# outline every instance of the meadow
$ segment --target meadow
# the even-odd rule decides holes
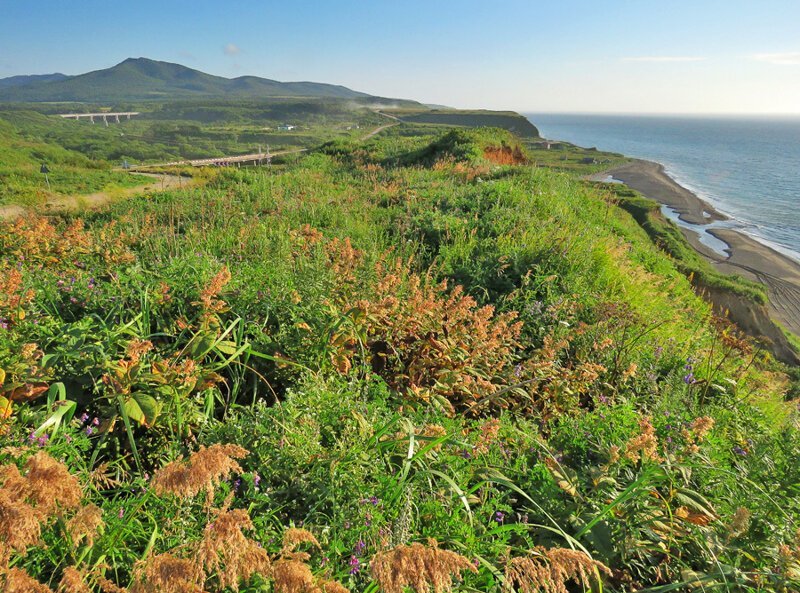
[[[339,137],[282,166],[220,170],[199,186],[126,200],[100,211],[0,222],[0,572],[6,591],[257,592],[293,593],[495,591],[566,593],[574,591],[797,591],[800,586],[800,489],[797,376],[696,296],[678,248],[668,256],[635,217],[641,198],[582,180],[582,154],[533,149],[502,129],[437,131],[421,125],[414,134],[402,125],[366,142]]]

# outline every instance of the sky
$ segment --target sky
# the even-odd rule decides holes
[[[285,81],[304,80],[334,83],[379,96],[405,98],[462,108],[508,109],[533,112],[733,114],[741,113],[800,114],[800,0],[462,0],[363,0],[258,0],[173,1],[167,0],[0,0],[0,77],[57,72],[76,74],[109,67],[129,57],[142,57],[178,63],[227,78],[248,74]]]

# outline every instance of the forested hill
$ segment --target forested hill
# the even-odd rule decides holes
[[[148,99],[237,96],[242,97],[270,97],[274,96],[295,97],[367,98],[371,95],[349,89],[343,86],[312,82],[284,82],[251,76],[244,76],[231,79],[212,75],[178,64],[142,58],[130,58],[110,68],[55,80],[27,77],[33,79],[20,84],[26,77],[13,77],[16,84],[3,84],[10,79],[0,80],[0,101],[84,101],[88,102],[149,100]]]

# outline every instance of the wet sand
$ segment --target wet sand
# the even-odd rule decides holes
[[[613,177],[650,198],[671,207],[678,213],[681,220],[695,224],[703,224],[711,221],[728,219],[725,215],[717,211],[713,206],[702,200],[692,192],[680,185],[667,175],[662,165],[654,162],[636,159],[609,172]]]
[[[693,247],[720,271],[729,274],[736,274],[762,283],[767,287],[770,316],[795,335],[800,336],[800,263],[744,234],[733,229],[715,229],[707,231],[727,244],[728,257],[723,256],[700,243],[698,234],[686,228],[681,228],[684,235]],[[605,173],[645,195],[676,210],[680,215],[680,219],[693,224],[706,224],[714,220],[726,220],[726,216],[669,177],[661,164],[640,160],[634,161]]]

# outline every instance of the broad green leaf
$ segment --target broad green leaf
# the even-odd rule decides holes
[[[160,411],[161,406],[152,396],[142,393],[134,393],[123,402],[123,412],[127,417],[143,426],[153,426]]]

